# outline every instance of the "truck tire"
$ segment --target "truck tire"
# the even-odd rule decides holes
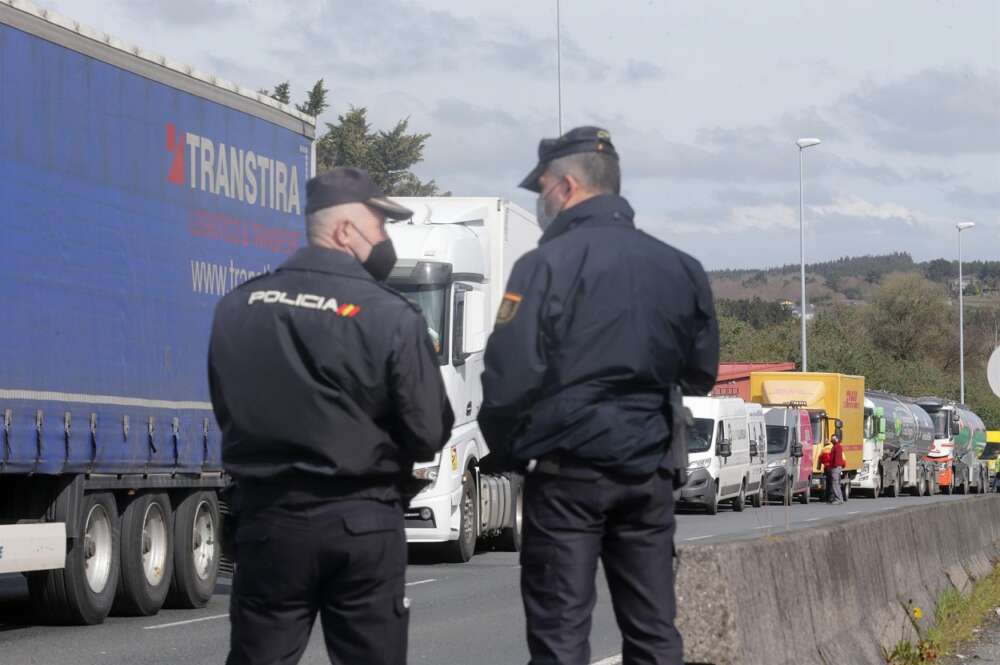
[[[512,473],[510,477],[511,491],[513,497],[512,516],[513,523],[512,527],[503,529],[497,539],[497,549],[510,552],[519,552],[521,548],[523,517],[524,489],[524,479],[519,475]]]
[[[446,542],[443,549],[445,561],[453,563],[464,563],[471,559],[475,551],[477,539],[478,507],[474,477],[471,471],[467,469],[462,478],[462,493],[459,505],[459,512],[460,528],[457,540]]]
[[[732,507],[735,512],[743,512],[746,505],[746,482],[744,478],[739,493],[732,501]]]
[[[799,502],[804,505],[809,505],[811,498],[811,484],[807,484],[805,491],[798,495]]]
[[[217,496],[212,492],[200,491],[188,495],[177,506],[174,516],[173,576],[166,602],[167,607],[182,609],[195,609],[204,607],[213,595],[218,575],[221,552],[220,512]]]
[[[157,613],[164,604],[171,583],[174,557],[172,512],[168,496],[160,493],[140,494],[129,503],[122,514],[121,533],[121,573],[114,608],[115,613],[132,616],[149,616]]]
[[[718,494],[719,486],[717,480],[714,484],[713,491],[710,496],[704,507],[705,513],[708,515],[716,515],[718,512]]]
[[[81,505],[80,520],[82,531],[78,536],[69,538],[65,569],[28,573],[28,583],[32,607],[38,619],[43,622],[82,625],[101,624],[111,610],[115,597],[119,577],[120,559],[119,545],[120,525],[116,503],[111,493],[85,494]]]
[[[766,504],[767,497],[766,496],[766,490],[763,477],[761,478],[759,490],[750,497],[751,506],[755,508],[759,508]]]

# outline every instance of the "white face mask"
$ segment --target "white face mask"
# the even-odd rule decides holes
[[[544,232],[549,227],[561,211],[561,208],[551,212],[550,213],[547,198],[547,194],[553,191],[558,185],[558,183],[544,192],[540,193],[536,201],[536,217],[541,228]]]

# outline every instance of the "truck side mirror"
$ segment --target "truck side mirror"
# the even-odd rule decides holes
[[[724,439],[717,444],[717,456],[727,458],[732,455],[732,446],[731,441],[727,439]]]
[[[463,315],[464,320],[463,325],[462,352],[467,355],[484,351],[486,340],[485,317],[485,294],[481,291],[473,290],[465,293],[465,301]]]
[[[796,442],[791,445],[790,451],[792,458],[801,458],[803,455],[803,446],[800,442]]]
[[[878,432],[879,436],[884,437],[886,434],[887,429],[886,424],[886,420],[884,416],[879,417],[878,424]]]
[[[750,441],[750,447],[749,451],[752,458],[758,455],[759,447],[755,438]]]
[[[953,411],[951,417],[951,421],[956,424],[959,424],[961,421],[960,415],[957,411]]]

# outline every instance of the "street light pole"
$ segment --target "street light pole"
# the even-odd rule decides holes
[[[800,232],[800,274],[801,284],[800,307],[801,341],[802,372],[808,372],[807,333],[807,311],[804,250],[804,216],[803,193],[803,162],[802,153],[804,149],[821,144],[820,140],[816,138],[801,138],[796,143],[799,149],[799,210]]]
[[[964,358],[964,306],[962,256],[962,231],[973,228],[975,224],[971,222],[955,224],[958,231],[958,261],[959,275],[958,282],[959,298],[960,320],[960,403],[965,404]]]
[[[558,135],[562,136],[562,99],[561,76],[561,22],[560,1],[556,0],[556,23],[557,45],[557,90],[558,122]]]

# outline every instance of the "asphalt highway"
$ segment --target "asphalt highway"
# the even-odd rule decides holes
[[[38,625],[32,622],[25,583],[20,575],[0,575],[0,665],[221,665],[227,656],[229,579],[220,580],[215,597],[204,610],[186,611],[165,610],[149,618],[110,617],[102,626],[70,627]],[[411,598],[410,663],[416,665],[517,665],[528,661],[519,591],[519,568],[516,554],[491,552],[476,555],[468,564],[441,564],[417,551],[408,570],[408,594]],[[817,503],[785,507],[775,504],[738,513],[725,506],[711,518],[696,511],[683,511],[678,516],[677,542],[683,546],[759,537],[851,519],[861,515],[892,511],[907,506],[942,501],[961,501],[963,496],[879,498],[853,498],[841,507]],[[606,587],[601,580],[592,631],[592,662],[607,665],[619,664],[620,641]],[[321,633],[317,625],[302,663],[316,665],[328,663]]]

